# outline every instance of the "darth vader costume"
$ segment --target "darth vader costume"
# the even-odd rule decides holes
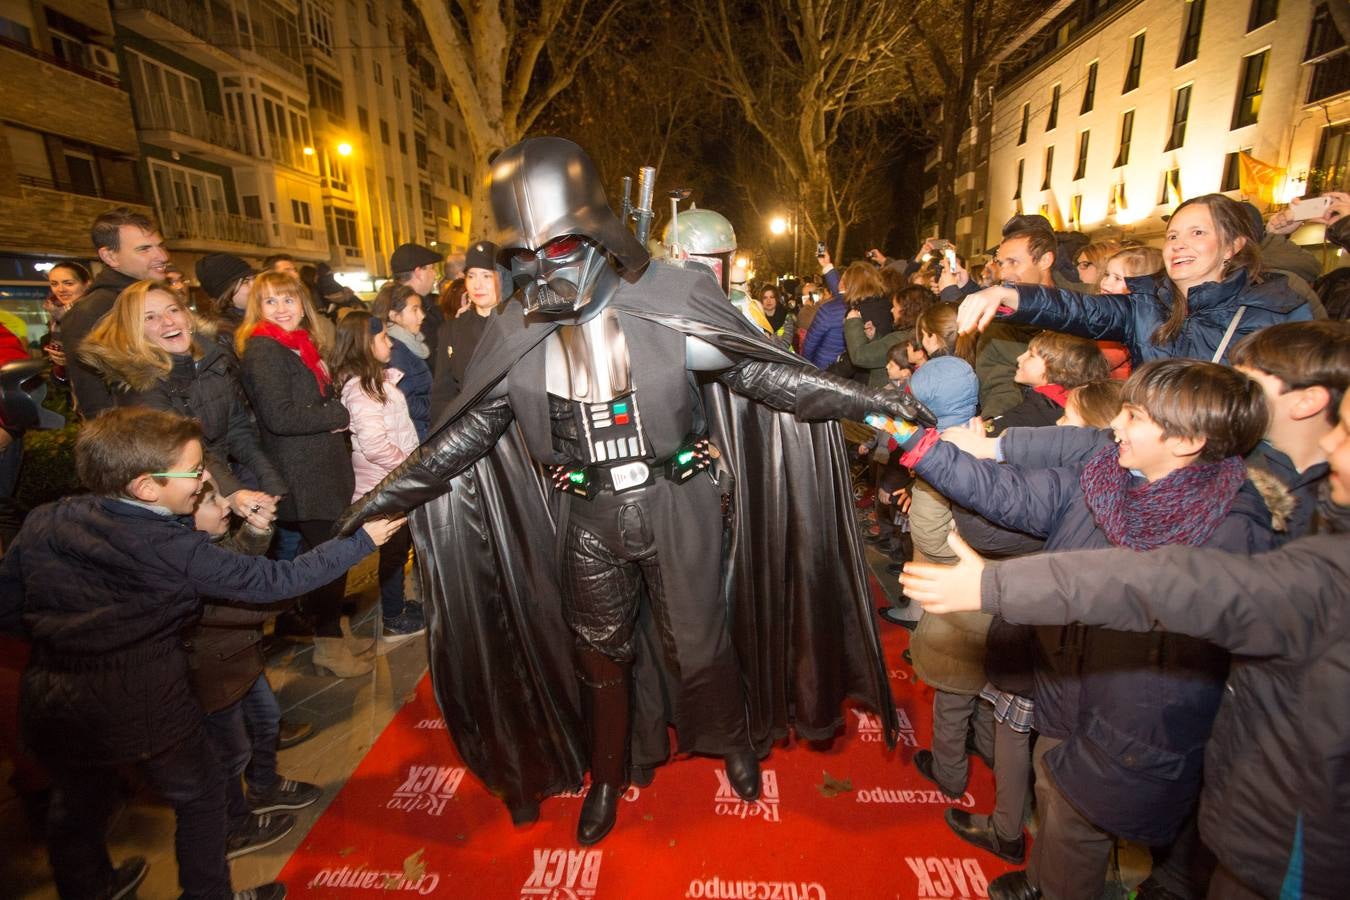
[[[505,150],[493,163],[491,195],[514,296],[486,332],[451,410],[416,452],[347,513],[346,531],[371,517],[410,510],[428,611],[432,684],[450,731],[468,767],[504,800],[517,823],[534,819],[544,796],[579,789],[589,767],[592,785],[582,809],[577,840],[594,844],[613,826],[617,800],[632,777],[643,778],[671,756],[668,725],[674,725],[679,751],[721,756],[734,789],[748,800],[759,794],[758,759],[791,728],[808,741],[833,737],[850,698],[876,712],[891,741],[899,730],[870,605],[838,419],[874,412],[926,422],[932,415],[911,397],[873,391],[819,372],[753,329],[705,272],[654,262],[609,208],[589,158],[569,140],[537,137]]]

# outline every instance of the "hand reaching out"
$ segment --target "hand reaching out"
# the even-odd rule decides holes
[[[398,530],[406,524],[407,520],[406,515],[395,518],[377,518],[364,523],[361,527],[369,536],[377,547],[384,545]]]
[[[937,614],[980,610],[982,577],[985,566],[983,559],[962,539],[955,530],[948,535],[948,544],[959,559],[955,567],[928,563],[912,562],[905,564],[900,580],[906,595],[921,604],[927,612]]]

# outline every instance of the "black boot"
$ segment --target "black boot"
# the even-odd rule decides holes
[[[761,789],[760,768],[758,758],[752,750],[746,750],[724,755],[724,765],[729,782],[739,797],[747,802],[759,799]]]
[[[590,738],[590,763],[591,785],[580,811],[577,832],[577,843],[588,845],[598,843],[612,828],[616,819],[618,801],[628,787],[628,749],[630,722],[628,677],[631,664],[619,663],[594,650],[584,649],[577,652],[578,669]]]

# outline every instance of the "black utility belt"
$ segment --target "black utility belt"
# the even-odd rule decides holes
[[[665,461],[635,461],[614,465],[590,465],[577,468],[555,467],[553,483],[556,489],[588,499],[602,492],[621,493],[650,485],[660,478],[680,485],[712,464],[706,453],[696,452],[694,446],[684,447]]]

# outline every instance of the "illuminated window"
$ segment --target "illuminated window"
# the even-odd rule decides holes
[[[1130,152],[1135,110],[1128,110],[1122,115],[1120,133],[1120,138],[1117,156],[1114,163],[1114,167],[1121,167],[1128,164]]]
[[[1098,67],[1098,61],[1093,61],[1088,67],[1085,83],[1084,94],[1080,114],[1085,114],[1093,110],[1095,103],[1095,94],[1097,81]]]
[[[1080,133],[1080,138],[1078,146],[1077,158],[1074,173],[1074,180],[1083,179],[1086,174],[1090,135],[1089,130],[1085,130]]]
[[[1231,128],[1235,129],[1253,124],[1258,121],[1270,49],[1243,58],[1239,90],[1235,106]]]

